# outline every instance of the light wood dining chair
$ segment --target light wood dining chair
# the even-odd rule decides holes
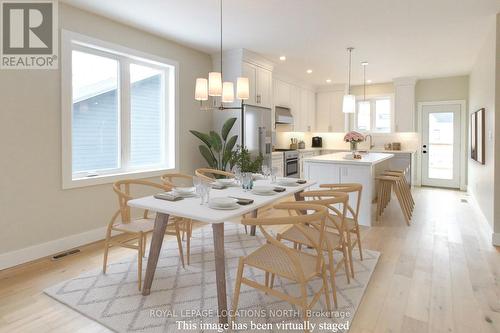
[[[206,168],[199,168],[195,170],[195,175],[199,177],[200,177],[206,181],[212,182],[218,178],[235,178],[235,175],[231,172],[214,169]]]
[[[179,173],[171,173],[169,174],[165,174],[160,177],[163,183],[171,188],[180,187],[193,187],[193,176],[185,174]],[[193,221],[190,219],[182,218],[179,224],[180,231],[182,232],[182,240],[186,239],[186,250],[187,264],[190,265],[190,245],[192,233],[192,229]]]
[[[108,224],[104,246],[103,272],[106,273],[109,247],[118,246],[136,250],[138,251],[138,282],[139,290],[141,290],[142,280],[142,259],[145,253],[147,234],[153,231],[155,218],[148,216],[148,210],[144,210],[143,214],[141,218],[132,218],[131,209],[126,203],[133,198],[131,189],[141,191],[148,189],[167,191],[171,191],[171,186],[159,184],[150,181],[142,180],[123,180],[113,183],[113,190],[118,196],[119,208]],[[166,231],[166,235],[175,235],[178,243],[180,259],[184,268],[184,262],[180,232],[179,226],[182,221],[175,217],[171,216],[169,220],[169,224]],[[124,235],[124,238],[112,238],[112,232],[118,232]]]
[[[332,311],[331,307],[326,274],[326,267],[324,263],[322,246],[325,235],[325,221],[327,213],[326,207],[307,203],[288,202],[275,205],[273,208],[277,210],[309,210],[311,214],[287,217],[261,218],[246,218],[241,222],[246,225],[258,226],[268,242],[248,255],[240,258],[236,278],[231,319],[234,320],[239,300],[241,283],[263,291],[266,293],[300,307],[303,311],[304,320],[308,320],[309,311],[316,303],[323,293],[324,294],[328,312]],[[292,224],[309,240],[314,253],[306,253],[290,247],[279,241],[267,232],[266,227],[273,226],[282,226]],[[292,281],[300,285],[300,295],[296,296],[268,287],[270,273]],[[243,276],[245,267],[251,267],[265,272],[265,280],[264,284]],[[322,279],[322,287],[314,293],[311,302],[309,302],[307,291],[310,281],[318,277]],[[319,231],[319,238],[311,236],[310,228]]]
[[[328,214],[325,222],[326,228],[322,249],[327,253],[328,259],[327,268],[329,272],[334,304],[337,308],[336,277],[336,273],[342,266],[345,271],[347,282],[350,283],[350,274],[348,264],[350,262],[352,271],[352,262],[348,254],[348,247],[345,238],[345,230],[346,226],[344,217],[346,214],[346,210],[348,199],[348,194],[342,192],[338,192],[327,190],[301,192],[300,196],[306,200],[307,204],[321,205],[328,209]],[[285,231],[277,234],[277,240],[284,240],[292,242],[295,248],[301,250],[302,246],[307,247],[311,247],[311,241],[294,225],[293,225]],[[309,236],[315,239],[319,239],[320,235],[318,228],[308,228]],[[342,259],[335,263],[334,256],[334,251],[342,252]],[[270,288],[273,288],[274,279],[274,275],[271,275]],[[296,214],[304,214],[304,212],[296,210]],[[341,205],[341,212],[336,206]]]
[[[347,244],[348,244],[351,267],[351,272],[353,278],[354,276],[354,272],[352,262],[352,252],[356,245],[358,246],[360,260],[363,260],[363,256],[359,222],[358,220],[363,187],[362,184],[356,183],[346,183],[344,184],[321,184],[319,188],[324,188],[335,191],[349,194],[349,201],[347,207],[347,214],[345,217],[346,228],[345,228]],[[351,205],[351,195],[355,195],[355,201],[354,205]],[[356,239],[352,239],[351,235],[354,235]]]

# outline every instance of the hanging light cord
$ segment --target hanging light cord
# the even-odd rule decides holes
[[[223,37],[223,21],[222,16],[223,14],[222,9],[223,11],[222,5],[222,1],[224,0],[220,0],[220,62],[221,80],[222,78],[222,65],[223,47],[222,41]]]
[[[364,65],[363,67],[364,71],[363,69],[363,74],[364,90],[364,99],[362,100],[366,101],[366,65]]]
[[[353,48],[351,47],[349,47],[348,50],[349,54],[349,58],[348,73],[348,95],[350,95],[350,88],[351,72],[351,53]]]

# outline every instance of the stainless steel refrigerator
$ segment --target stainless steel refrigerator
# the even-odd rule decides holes
[[[264,157],[264,164],[271,166],[272,138],[272,110],[267,108],[258,107],[249,105],[245,105],[242,114],[240,117],[242,121],[240,127],[240,133],[239,135],[242,140],[241,144],[245,146],[253,156],[257,156],[261,153]]]

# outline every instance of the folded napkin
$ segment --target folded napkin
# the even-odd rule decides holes
[[[172,192],[166,192],[158,193],[154,195],[154,198],[164,200],[171,201],[175,201],[182,200],[183,198],[182,196],[171,191]]]

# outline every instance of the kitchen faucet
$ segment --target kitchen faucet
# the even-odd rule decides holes
[[[376,145],[372,144],[372,142],[373,138],[371,134],[369,134],[365,136],[365,142],[369,136],[370,137],[369,144],[369,149],[375,148],[373,147]]]

